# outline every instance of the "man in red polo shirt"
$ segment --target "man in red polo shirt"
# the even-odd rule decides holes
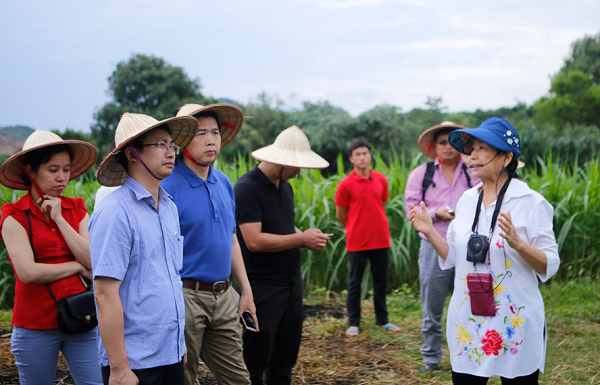
[[[360,288],[367,260],[371,261],[371,271],[373,278],[373,295],[376,317],[376,323],[391,332],[401,331],[396,325],[389,323],[386,302],[386,291],[388,260],[388,250],[390,246],[390,237],[388,220],[385,213],[385,203],[389,198],[387,178],[382,174],[370,169],[371,159],[370,144],[362,137],[352,142],[349,147],[349,158],[354,167],[353,171],[341,181],[336,191],[335,201],[337,218],[346,229],[346,237],[348,256],[350,267],[347,301],[349,324],[345,334],[349,337],[359,335],[360,319]]]

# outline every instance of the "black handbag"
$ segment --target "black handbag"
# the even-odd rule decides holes
[[[98,325],[94,300],[94,295],[93,291],[89,290],[57,301],[48,284],[44,284],[58,308],[57,314],[59,329],[62,333],[71,335],[84,333],[92,329]],[[31,231],[31,225],[28,211],[25,211],[28,224],[29,238],[35,262],[37,259],[33,245]],[[82,281],[82,285],[87,289],[89,288]]]

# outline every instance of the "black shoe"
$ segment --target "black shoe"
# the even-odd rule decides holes
[[[435,363],[426,363],[420,368],[419,372],[424,373],[432,372],[438,370],[439,370],[439,364]]]

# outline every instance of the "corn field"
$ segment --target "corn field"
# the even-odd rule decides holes
[[[550,153],[545,159],[538,159],[536,164],[528,165],[523,171],[523,178],[530,187],[544,195],[554,207],[554,230],[558,241],[562,265],[554,280],[566,281],[597,277],[600,266],[600,160],[590,161],[580,166],[576,164],[564,165],[557,164]],[[347,286],[348,266],[345,247],[345,231],[335,217],[334,195],[336,187],[349,170],[344,170],[343,157],[339,155],[337,165],[338,173],[325,178],[319,170],[303,170],[301,176],[291,181],[295,194],[297,228],[318,228],[327,233],[333,233],[330,243],[319,252],[302,251],[302,272],[305,290],[343,291]],[[390,199],[386,206],[392,240],[389,270],[388,291],[405,285],[416,287],[418,280],[418,257],[419,237],[405,217],[403,192],[410,171],[426,159],[418,156],[410,159],[394,156],[391,162],[384,162],[376,152],[374,158],[374,168],[388,177]],[[2,243],[0,254],[0,308],[11,308],[14,294],[14,275]],[[98,184],[88,177],[70,183],[64,195],[83,197],[91,214]],[[233,183],[254,166],[255,161],[248,157],[239,156],[233,164],[214,164],[227,175]],[[11,202],[17,200],[23,193],[0,187],[0,201]],[[371,286],[369,273],[363,283],[363,296]]]

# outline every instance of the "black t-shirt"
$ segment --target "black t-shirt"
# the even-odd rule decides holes
[[[235,185],[237,236],[241,249],[248,277],[252,281],[262,281],[283,282],[300,277],[300,265],[301,253],[299,247],[279,252],[249,252],[238,225],[258,222],[262,223],[262,232],[281,235],[295,234],[295,217],[293,189],[287,181],[281,181],[278,189],[256,165],[252,170],[240,177]]]

